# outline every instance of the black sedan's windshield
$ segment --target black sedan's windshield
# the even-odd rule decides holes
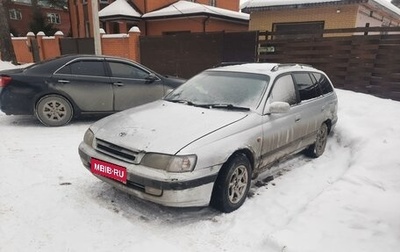
[[[269,78],[265,75],[233,72],[213,71],[207,71],[195,76],[166,96],[164,99],[168,101],[177,102],[181,102],[190,105],[207,106],[221,108],[221,105],[226,105],[227,108],[231,108],[235,107],[242,108],[251,108],[253,109],[257,107],[263,94],[268,86]]]

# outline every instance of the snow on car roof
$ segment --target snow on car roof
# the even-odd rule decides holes
[[[242,64],[238,64],[225,66],[212,69],[210,70],[215,71],[230,71],[248,73],[262,74],[266,75],[271,73],[272,72],[276,72],[281,69],[287,69],[287,67],[291,67],[291,68],[295,67],[303,69],[307,69],[309,70],[311,69],[316,70],[312,66],[293,63],[286,64],[274,63],[246,63]]]

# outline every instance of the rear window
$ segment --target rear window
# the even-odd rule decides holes
[[[333,92],[333,89],[331,84],[329,80],[323,74],[317,73],[312,73],[312,74],[316,80],[317,84],[318,83],[323,94],[327,94]]]

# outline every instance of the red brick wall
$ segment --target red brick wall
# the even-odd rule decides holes
[[[102,46],[102,54],[107,55],[117,56],[127,58],[129,58],[129,38],[128,36],[122,37],[121,36],[117,37],[112,35],[103,35],[101,44]]]
[[[41,60],[53,58],[59,56],[61,51],[60,48],[59,42],[59,38],[64,37],[62,36],[49,37],[41,36],[37,36],[38,40],[39,50],[41,53]]]
[[[10,20],[9,23],[12,28],[15,32],[14,36],[25,36],[30,30],[30,23],[32,20],[32,6],[30,5],[19,3],[11,3],[8,8],[11,9],[15,9],[21,12],[22,16],[22,20]],[[68,11],[64,10],[57,9],[51,8],[41,8],[42,12],[44,16],[47,16],[47,13],[52,13],[59,14],[61,22],[60,24],[53,24],[53,27],[57,30],[62,31],[66,35],[68,35],[70,31],[70,19]],[[53,33],[49,35],[54,35]]]
[[[129,34],[121,35],[122,34],[107,35],[103,35],[101,43],[102,45],[102,54],[105,55],[122,57],[131,59],[139,62],[140,58],[139,37],[141,33],[135,32],[130,32]],[[59,35],[48,37],[39,34],[36,37],[39,50],[40,59],[43,60],[60,56],[61,53],[59,39],[63,37]],[[30,47],[30,39],[35,39],[34,35],[33,37],[14,37],[12,40],[18,63],[30,63],[34,61]]]
[[[215,7],[226,9],[234,11],[239,11],[239,0],[216,0],[216,5]],[[197,0],[194,2],[202,4],[210,5],[210,0]]]
[[[146,9],[142,11],[147,13],[161,8],[171,4],[178,1],[174,0],[146,0]],[[144,0],[137,0],[133,2],[141,2]]]
[[[33,57],[29,47],[29,41],[27,37],[21,37],[17,38],[13,38],[12,41],[12,42],[16,56],[18,62],[22,64],[25,63],[29,63],[33,62]]]
[[[91,14],[91,0],[87,0],[87,4],[82,4],[82,1],[68,0],[71,16],[72,37],[91,37],[86,34],[85,26],[87,22],[92,23]],[[179,0],[129,0],[137,7],[140,12],[144,14],[152,11],[160,9],[178,1]],[[235,11],[239,11],[239,0],[216,0],[216,7],[222,8]],[[198,32],[204,30],[198,28],[198,24],[193,24],[192,22],[193,28],[188,28],[193,32]],[[208,5],[210,4],[210,0],[197,0],[194,2]],[[140,21],[138,25],[142,28],[145,35],[146,33],[144,21]],[[176,26],[175,28],[172,24],[169,28],[168,26],[165,31],[176,30]],[[147,35],[154,34],[158,34],[158,31],[153,31],[147,30]],[[237,30],[237,28],[229,29],[230,30]],[[108,2],[114,2],[111,0]],[[220,29],[223,30],[228,30],[226,29]]]
[[[212,18],[207,20],[204,18],[188,18],[186,19],[164,20],[148,22],[147,27],[148,35],[161,35],[165,32],[175,32],[184,31],[199,32],[228,31],[248,31],[248,25],[243,25],[236,23],[225,22],[220,20],[212,19]]]

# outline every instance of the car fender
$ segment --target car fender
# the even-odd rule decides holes
[[[184,148],[177,153],[177,155],[196,154],[197,156],[197,161],[195,169],[215,169],[215,167],[219,168],[236,152],[241,151],[252,156],[250,161],[254,169],[258,166],[262,145],[262,122],[261,117],[255,113],[248,113],[250,114],[241,120],[234,123],[209,134],[194,142]]]

